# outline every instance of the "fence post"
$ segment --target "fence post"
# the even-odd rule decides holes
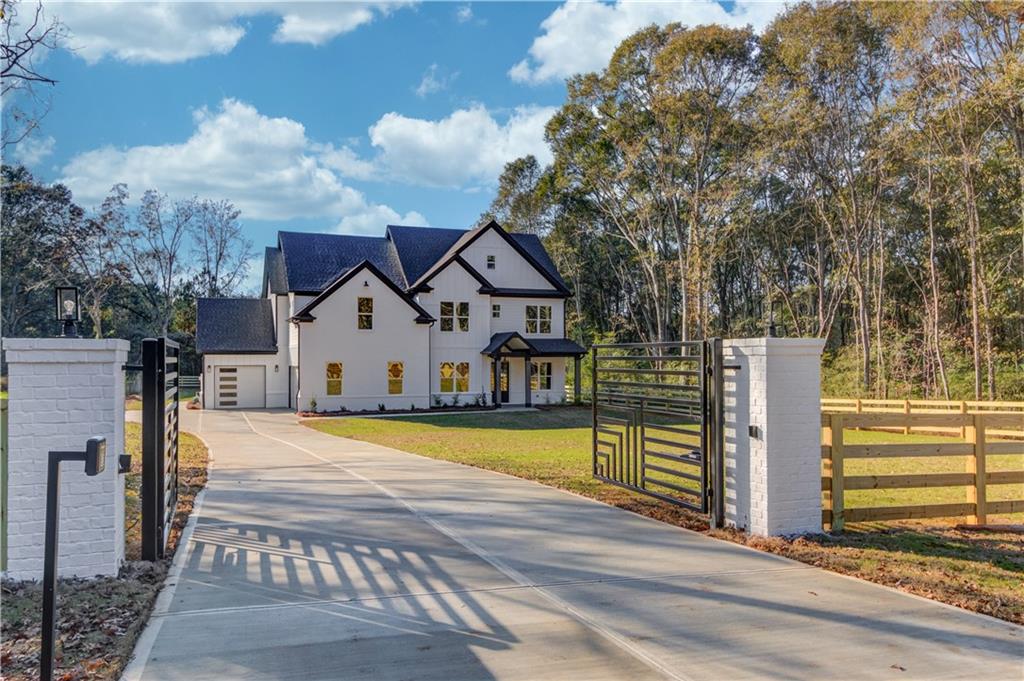
[[[844,491],[843,480],[844,473],[843,458],[843,416],[839,414],[829,414],[828,421],[826,443],[829,447],[830,455],[825,461],[825,474],[830,480],[830,489],[828,495],[829,506],[831,513],[830,528],[832,532],[840,532],[843,528]]]
[[[597,347],[591,346],[591,395],[592,437],[592,474],[597,476],[597,451],[598,447],[597,426],[597,379],[598,375],[597,356]]]
[[[966,401],[960,401],[960,413],[965,415],[968,413]],[[966,440],[967,434],[966,426],[961,425],[960,432],[960,437]]]
[[[908,436],[911,432],[910,420],[911,408],[909,399],[904,400],[903,410],[904,414],[907,418],[906,424],[904,427],[903,434]]]
[[[973,445],[973,453],[967,460],[966,471],[975,475],[974,485],[968,488],[968,503],[975,504],[975,514],[968,517],[968,524],[984,525],[987,519],[986,462],[985,444],[986,436],[986,428],[983,414],[973,414],[972,426],[967,426],[968,439]]]
[[[161,354],[157,339],[147,338],[142,341],[143,378],[142,383],[142,482],[140,492],[141,520],[141,556],[143,560],[154,561],[160,558],[160,532],[159,528],[160,506],[158,501],[159,489],[158,485],[159,449],[162,444],[162,433],[163,391],[158,374],[162,373],[164,358]]]

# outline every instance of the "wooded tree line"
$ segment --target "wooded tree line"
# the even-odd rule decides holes
[[[245,279],[252,254],[252,243],[243,236],[237,209],[229,202],[195,197],[173,200],[155,190],[146,191],[135,206],[129,205],[128,187],[118,183],[99,207],[88,211],[76,204],[67,186],[39,182],[25,167],[4,165],[0,174],[3,209],[0,218],[0,320],[4,336],[51,336],[57,332],[53,303],[54,288],[59,285],[78,286],[83,316],[83,336],[129,338],[137,351],[139,338],[167,334],[183,343],[182,371],[195,375],[198,371],[194,350],[195,298],[234,295]]]
[[[487,215],[512,229],[540,233],[575,290],[569,317],[573,336],[585,342],[598,338],[647,341],[764,335],[772,320],[781,334],[827,338],[826,392],[864,395],[1001,398],[1024,398],[1024,43],[1021,38],[1024,8],[1020,3],[834,3],[792,5],[758,36],[748,29],[673,25],[643,29],[620,44],[605,70],[569,79],[567,100],[546,127],[555,160],[544,168],[531,156],[509,163]]]

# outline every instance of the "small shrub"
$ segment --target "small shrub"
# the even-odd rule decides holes
[[[452,396],[451,406],[455,407],[459,406],[460,402],[460,394],[456,393]]]
[[[416,407],[414,403],[413,402],[410,406],[409,410],[412,411],[416,411]]]
[[[386,405],[383,403],[379,403],[378,406],[378,411],[381,412],[385,412],[386,410]]]
[[[317,411],[317,401],[315,397],[316,396],[312,396],[310,400],[310,411],[314,413],[318,412]]]
[[[438,408],[443,407],[444,403],[440,395],[435,394],[431,396],[432,402],[433,407]]]

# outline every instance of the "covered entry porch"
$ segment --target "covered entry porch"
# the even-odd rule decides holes
[[[506,332],[493,335],[488,346],[481,351],[490,361],[492,404],[497,407],[507,404],[533,405],[535,394],[544,396],[548,402],[560,401],[564,398],[566,377],[569,370],[569,358],[573,359],[575,402],[580,400],[580,359],[586,352],[582,346],[568,339],[528,339],[515,332]]]

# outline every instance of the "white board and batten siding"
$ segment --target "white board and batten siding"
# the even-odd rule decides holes
[[[490,390],[489,360],[479,352],[489,343],[492,331],[490,324],[491,304],[490,297],[478,293],[481,284],[459,264],[453,262],[436,275],[430,282],[432,291],[419,294],[416,301],[437,321],[430,329],[430,392],[449,404],[456,393],[441,393],[440,376],[441,362],[470,363],[469,390],[458,394],[462,403],[472,402],[477,396]],[[453,322],[453,331],[442,331],[441,327],[440,302],[469,302],[469,332],[459,331],[457,320]]]
[[[547,290],[554,290],[552,284],[526,260],[501,236],[493,230],[488,230],[462,251],[462,257],[494,286],[500,288],[525,288]],[[495,266],[492,270],[487,268],[487,256],[494,256]]]
[[[480,284],[459,263],[452,262],[429,282],[433,290],[418,295],[417,300],[438,322],[430,329],[430,392],[449,404],[457,394],[462,405],[471,402],[483,393],[487,403],[491,403],[492,360],[480,353],[488,345],[493,334],[514,331],[527,338],[564,338],[564,301],[558,298],[493,297],[479,294]],[[466,250],[467,255],[480,242],[484,242],[481,248],[471,254],[478,264],[469,263],[491,281],[498,279],[505,283],[529,281],[530,286],[543,290],[553,290],[552,286],[497,234],[487,233]],[[562,357],[543,357],[535,361],[551,363],[551,390],[531,390],[532,404],[558,403],[564,399],[566,359]],[[440,366],[442,362],[468,362],[470,366],[469,390],[457,393],[441,393]],[[469,331],[449,331],[441,331],[439,304],[443,302],[468,302],[470,307]],[[525,403],[526,367],[523,358],[509,358],[509,404]],[[551,333],[528,333],[526,329],[526,306],[541,306],[551,307]],[[495,255],[495,269],[486,270],[487,255]],[[493,317],[492,305],[500,306],[499,317]]]
[[[311,401],[315,398],[317,411],[334,411],[343,408],[353,411],[377,409],[381,403],[388,409],[425,408],[429,406],[429,379],[427,374],[429,347],[429,325],[414,322],[419,313],[369,270],[364,270],[353,277],[324,300],[311,312],[317,321],[298,324],[300,334],[298,406],[299,410],[309,410]],[[373,298],[373,330],[359,330],[357,320],[357,302],[360,297]],[[327,363],[342,363],[342,395],[327,395]],[[400,394],[389,394],[388,362],[403,362],[404,372]]]

